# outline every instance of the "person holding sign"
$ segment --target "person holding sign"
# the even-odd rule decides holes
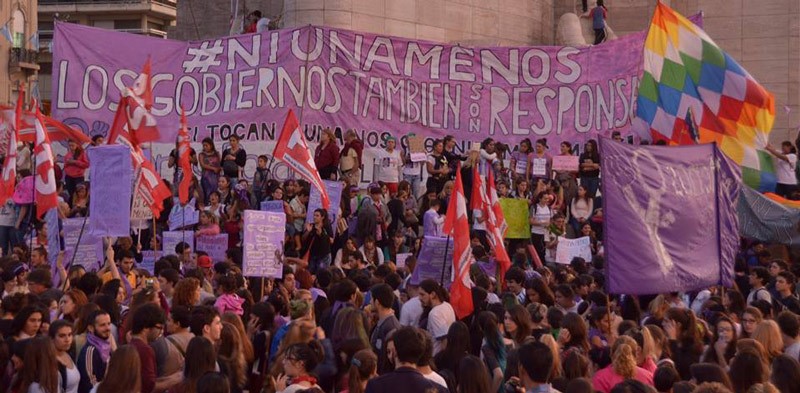
[[[532,149],[531,142],[527,137],[521,141],[517,150],[511,153],[510,166],[512,170],[512,178],[515,184],[520,181],[529,179],[531,174],[531,169]]]
[[[394,196],[397,192],[402,170],[402,158],[400,152],[396,149],[396,139],[390,135],[386,141],[386,149],[376,152],[375,160],[374,179],[375,182],[384,182],[389,190],[391,196]]]
[[[443,140],[435,140],[433,146],[433,150],[426,163],[426,168],[429,176],[428,177],[426,185],[428,191],[434,190],[438,194],[442,189],[449,176],[449,172],[450,172],[447,159],[443,154],[444,150]]]
[[[546,138],[541,138],[536,141],[535,150],[530,156],[531,162],[531,173],[533,184],[538,184],[539,179],[545,181],[549,180],[552,166],[552,157],[545,151],[550,148],[548,147]]]
[[[577,193],[577,183],[576,176],[578,168],[576,166],[575,170],[554,170],[555,179],[562,187],[565,203],[570,203]],[[572,146],[570,142],[565,141],[560,144],[560,152],[559,156],[572,156]]]

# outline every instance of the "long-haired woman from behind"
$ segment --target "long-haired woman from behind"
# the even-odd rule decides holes
[[[690,365],[699,362],[703,349],[703,345],[695,316],[691,310],[680,308],[671,308],[666,312],[663,324],[665,333],[669,340],[670,351],[677,370],[683,380],[687,380],[691,378]]]
[[[469,355],[462,358],[459,364],[457,377],[458,379],[458,393],[473,393],[494,392],[498,390],[492,390],[489,376],[489,371],[483,361],[479,358],[473,355]]]
[[[772,365],[771,382],[782,392],[800,392],[800,362],[796,359],[786,355],[782,355],[774,358]]]
[[[55,348],[49,337],[43,336],[39,336],[30,340],[24,358],[24,367],[22,373],[22,383],[19,392],[38,393],[57,393],[61,392],[61,387]]]
[[[109,361],[106,374],[104,380],[93,389],[94,393],[141,393],[141,362],[137,351],[132,345],[123,345],[113,352]]]
[[[616,341],[612,347],[612,363],[607,367],[596,372],[592,380],[595,390],[604,393],[609,393],[614,386],[626,379],[635,379],[648,385],[653,386],[653,374],[637,366],[636,357],[638,346],[634,340],[627,336],[622,336]]]
[[[450,325],[446,338],[446,344],[445,348],[434,356],[434,363],[438,371],[449,370],[450,373],[455,374],[457,370],[460,359],[470,353],[470,334],[469,327],[463,322],[457,321]]]
[[[501,386],[506,366],[506,350],[503,338],[499,331],[497,318],[493,312],[485,311],[479,314],[476,320],[476,326],[472,328],[478,328],[481,332],[483,336],[480,352],[490,374],[489,374],[492,381],[492,392],[497,391]]]
[[[223,322],[218,349],[218,361],[220,368],[220,372],[227,376],[231,384],[231,392],[242,392],[247,380],[246,368],[247,366],[242,349],[241,338],[238,331],[235,326],[227,322]]]
[[[775,357],[780,356],[783,352],[783,341],[780,329],[774,320],[764,320],[758,324],[751,337],[763,345],[767,352],[768,357],[767,362],[770,363]]]
[[[186,350],[185,363],[182,382],[170,390],[170,393],[191,393],[196,392],[198,380],[207,373],[215,371],[217,365],[216,360],[216,353],[213,345],[210,340],[203,337],[195,337],[190,340]]]
[[[356,353],[353,357],[348,373],[348,388],[340,393],[364,393],[369,380],[377,376],[377,357],[371,349],[365,349]]]

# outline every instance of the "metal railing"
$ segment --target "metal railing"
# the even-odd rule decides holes
[[[173,0],[94,0],[96,1],[88,0],[39,0],[38,5],[87,5],[108,3],[115,4],[127,4],[150,3],[159,4],[175,8],[177,7],[177,1]]]
[[[18,67],[22,63],[34,64],[38,64],[39,54],[37,51],[31,49],[19,48],[11,48],[10,51],[9,62],[9,66]]]

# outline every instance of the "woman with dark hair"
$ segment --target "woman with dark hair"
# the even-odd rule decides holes
[[[530,210],[529,219],[531,235],[531,242],[535,248],[540,259],[543,263],[545,260],[545,239],[551,220],[553,214],[549,206],[550,196],[547,192],[543,191],[537,193],[534,198],[534,204],[530,206]]]
[[[747,349],[738,352],[731,362],[729,373],[733,388],[734,393],[747,393],[751,386],[756,384],[765,382],[767,378],[765,376],[768,372],[765,368],[760,356],[755,350]]]
[[[711,363],[698,363],[691,365],[690,370],[693,381],[698,385],[707,382],[716,382],[721,384],[732,391],[733,389],[732,383],[726,371],[717,364]]]
[[[550,179],[552,164],[552,157],[547,152],[548,147],[546,138],[542,138],[537,140],[536,139],[534,150],[530,156],[530,163],[531,183],[534,189],[540,180],[548,181]]]
[[[773,360],[772,364],[770,381],[781,392],[800,392],[800,362],[796,359],[786,355],[780,355]]]
[[[513,342],[513,347],[520,347],[531,334],[532,329],[531,324],[531,319],[530,315],[525,307],[521,305],[513,305],[504,313],[504,327],[506,333]]]
[[[65,320],[56,320],[51,325],[48,333],[54,344],[55,352],[54,356],[58,363],[59,385],[63,388],[65,393],[77,393],[78,386],[80,381],[80,374],[76,364],[69,351],[71,350],[73,342],[73,327],[71,323]]]
[[[713,331],[713,341],[705,351],[701,360],[705,362],[718,364],[726,369],[730,361],[736,353],[736,344],[737,338],[736,327],[733,321],[726,316],[722,316],[717,321]]]
[[[332,258],[331,253],[331,247],[334,237],[334,233],[331,227],[327,211],[320,208],[313,211],[313,223],[307,223],[305,232],[302,237],[302,243],[306,246],[305,250],[308,254],[308,270],[315,275],[318,271],[326,269],[331,265]]]
[[[107,371],[104,380],[96,386],[95,393],[137,393],[141,392],[141,362],[138,352],[135,347],[128,345],[123,345],[112,353],[107,367]]]
[[[489,371],[483,361],[478,357],[471,355],[467,355],[460,360],[456,377],[458,384],[457,393],[474,393],[495,392],[498,390],[493,388],[489,379]]]
[[[22,383],[19,392],[38,393],[58,393],[62,391],[59,375],[58,364],[56,357],[56,352],[52,341],[46,336],[40,336],[30,340],[28,347],[25,352],[24,361],[25,366],[22,371]]]
[[[210,193],[217,189],[218,180],[221,170],[221,157],[216,149],[213,140],[209,137],[207,137],[202,140],[202,150],[199,154],[198,163],[201,169],[201,185],[204,195],[204,200],[209,200]]]
[[[543,279],[537,277],[526,281],[525,287],[526,289],[526,297],[528,304],[539,303],[549,307],[553,306],[555,303],[555,297],[550,287],[545,282]]]
[[[521,141],[517,150],[511,153],[510,163],[510,167],[512,174],[512,180],[514,181],[515,185],[522,181],[527,182],[530,177],[531,165],[532,145],[530,139],[526,138]]]
[[[576,177],[577,173],[574,171],[568,171],[554,171],[555,179],[561,186],[563,191],[565,204],[570,204],[573,199],[577,194],[577,184]],[[572,147],[571,143],[567,141],[563,141],[560,145],[560,151],[559,156],[573,156]]]
[[[481,355],[491,376],[491,392],[497,392],[502,383],[507,361],[507,356],[506,349],[503,338],[499,330],[497,317],[492,311],[485,311],[480,313],[474,321],[473,328],[483,337],[480,351]]]
[[[589,340],[592,348],[602,348],[612,346],[616,338],[617,334],[612,327],[612,315],[608,307],[597,307],[591,311],[589,320],[591,328],[589,330]]]
[[[675,366],[681,376],[682,379],[687,380],[691,377],[690,370],[690,365],[699,362],[703,349],[703,344],[695,316],[689,309],[677,308],[671,308],[667,310],[663,324],[665,333],[669,340],[669,346]]]
[[[569,222],[577,234],[580,230],[584,224],[588,223],[594,211],[594,195],[590,194],[586,185],[581,184],[577,189],[577,196],[571,201],[570,208],[570,218]]]
[[[433,191],[437,194],[441,192],[445,182],[448,180],[450,170],[448,165],[448,161],[444,154],[444,145],[442,140],[435,140],[433,143],[432,151],[427,159],[426,166],[428,175],[426,183],[426,187],[428,191]]]
[[[252,344],[255,357],[251,376],[249,379],[250,391],[258,391],[263,385],[264,379],[269,369],[270,348],[274,330],[275,309],[271,304],[264,302],[260,302],[254,304],[251,310],[248,327],[253,329]]]
[[[203,337],[195,337],[190,340],[186,350],[185,363],[183,374],[183,381],[178,385],[169,391],[172,393],[193,393],[197,391],[198,381],[204,374],[215,371],[217,365],[216,361],[217,357],[213,344],[207,339]]]
[[[589,195],[596,195],[600,181],[600,157],[596,141],[593,139],[586,141],[585,150],[579,157],[579,170],[580,184],[585,186]]]
[[[322,179],[334,179],[339,166],[339,149],[337,144],[337,140],[333,131],[329,128],[325,128],[320,135],[320,144],[315,148],[314,158],[315,164]]]
[[[464,322],[456,321],[450,325],[446,338],[446,345],[444,349],[435,355],[434,362],[438,371],[449,370],[454,376],[457,371],[459,360],[471,352],[471,347],[470,332],[468,327]]]
[[[218,372],[208,372],[199,379],[197,385],[197,393],[231,393],[231,388],[228,378],[224,375]]]
[[[588,338],[588,328],[586,323],[580,315],[573,313],[566,313],[561,322],[561,329],[558,335],[558,341],[561,346],[563,355],[572,350],[577,350],[583,354],[588,354],[590,349]]]
[[[312,341],[307,344],[304,343],[294,344],[286,348],[282,361],[284,374],[272,376],[272,383],[277,393],[290,392],[295,392],[312,388],[320,388],[315,377],[310,374],[314,369],[324,359],[324,351],[322,346],[316,341]]]
[[[11,326],[11,336],[9,339],[9,343],[21,340],[35,337],[38,333],[43,321],[44,315],[43,311],[38,307],[33,305],[29,305],[22,308],[14,317]]]
[[[740,317],[745,310],[746,306],[745,299],[741,292],[731,289],[725,291],[722,297],[722,304],[725,308],[728,315],[735,323],[740,323]]]

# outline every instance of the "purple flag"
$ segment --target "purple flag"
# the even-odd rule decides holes
[[[245,210],[244,215],[243,262],[243,275],[250,277],[266,277],[281,278],[283,266],[280,260],[276,259],[275,252],[282,249],[285,234],[286,216],[282,213],[249,210]]]
[[[97,236],[130,236],[130,225],[132,170],[130,151],[129,147],[122,145],[110,145],[88,148],[91,181],[90,194],[90,232]]]
[[[603,184],[603,194],[606,271],[609,293],[652,294],[676,291],[688,291],[720,284],[730,286],[733,281],[733,264],[738,245],[738,222],[736,211],[741,175],[739,167],[733,163],[713,144],[674,147],[652,146],[635,146],[616,142],[603,138],[601,142],[601,165]]]

